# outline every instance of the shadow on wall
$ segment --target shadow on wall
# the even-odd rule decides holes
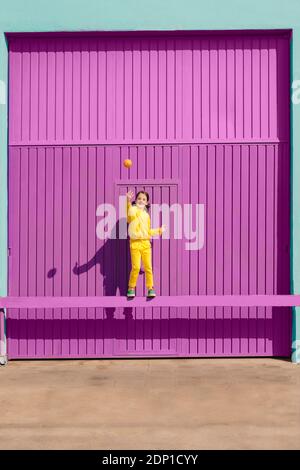
[[[120,224],[124,222],[120,218],[111,231],[111,238],[107,238],[101,247],[91,259],[79,266],[77,262],[76,263],[72,270],[75,275],[79,276],[84,273],[87,273],[90,269],[95,267],[95,265],[99,265],[103,283],[103,296],[115,296],[117,295],[126,296],[127,292],[127,286],[131,267],[130,260],[130,252],[128,239],[119,239],[119,232]],[[114,318],[115,307],[110,308],[105,308],[107,318]],[[55,267],[48,271],[47,277],[52,279],[56,274],[57,270]],[[124,308],[124,312],[125,317],[132,317],[132,307],[128,308]],[[139,274],[145,274],[142,269]]]

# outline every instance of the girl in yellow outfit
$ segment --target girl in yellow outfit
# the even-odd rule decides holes
[[[128,287],[127,297],[134,297],[137,280],[140,269],[141,261],[142,259],[146,277],[147,297],[155,297],[153,282],[152,261],[152,251],[150,239],[152,235],[161,235],[166,229],[165,225],[155,229],[151,228],[150,217],[148,211],[150,206],[149,201],[149,194],[144,191],[139,191],[136,196],[135,201],[132,205],[131,200],[135,194],[131,191],[126,194],[127,198],[127,221],[129,225],[128,230],[130,241],[130,245],[131,261],[132,267],[129,280]]]

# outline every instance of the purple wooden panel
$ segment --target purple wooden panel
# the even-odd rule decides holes
[[[194,252],[191,259],[189,251],[183,250],[182,271],[182,294],[188,294],[191,288],[193,293],[223,294],[274,294],[278,292],[278,285],[289,293],[289,259],[288,248],[289,231],[288,216],[283,215],[283,206],[289,211],[289,190],[288,173],[289,163],[283,161],[287,158],[286,144],[265,146],[245,145],[199,146],[200,155],[207,150],[207,170],[203,161],[203,171],[199,173],[198,187],[203,187],[201,202],[205,203],[206,219],[206,241],[204,251]],[[207,307],[207,317],[202,309],[203,320],[198,323],[203,326],[197,333],[200,342],[205,337],[206,347],[203,353],[203,345],[197,355],[288,355],[290,350],[290,309],[283,310],[277,307]],[[197,171],[197,160],[192,158],[194,146],[183,146],[184,173],[181,180],[186,191],[185,202],[190,197],[191,202]],[[195,327],[189,330],[195,316],[193,308],[182,307],[182,320],[181,337],[182,355],[193,355],[191,351],[195,351],[194,336],[197,330]],[[192,269],[193,279],[191,279],[189,266],[196,266],[198,262],[199,271]],[[207,264],[201,265],[200,258],[204,261],[205,251],[207,256]],[[282,173],[280,177],[276,168],[282,164]],[[274,262],[280,258],[281,270]],[[193,284],[198,277],[197,291]]]
[[[130,263],[127,240],[99,240],[96,236],[96,207],[103,202],[115,203],[115,180],[123,180],[127,189],[133,181],[137,191],[141,180],[153,202],[203,203],[205,207],[204,248],[194,251],[185,249],[185,241],[161,239],[153,242],[153,262],[156,289],[159,295],[289,293],[289,287],[289,36],[258,33],[254,35],[217,34],[163,35],[75,35],[71,37],[45,36],[20,38],[10,36],[10,92],[9,219],[9,294],[14,295],[123,295],[126,289]],[[290,307],[159,307],[150,308],[86,308],[8,309],[8,357],[107,357],[126,354],[199,356],[258,355],[289,355],[291,330]],[[128,156],[134,161],[133,167],[126,171],[121,161]],[[179,179],[179,187],[158,183]],[[138,295],[145,295],[145,287],[140,281],[137,289]],[[120,267],[118,260],[123,257],[125,262]]]
[[[113,240],[98,243],[95,236],[96,208],[99,202],[114,202],[113,180],[123,180],[127,191],[131,181],[149,181],[149,184],[133,185],[136,191],[142,186],[148,190],[153,202],[181,201],[179,193],[174,193],[166,181],[179,179],[182,186],[182,203],[205,203],[205,249],[193,251],[184,249],[183,241],[167,240],[154,240],[153,261],[156,288],[159,295],[214,294],[272,294],[289,292],[289,198],[288,145],[267,146],[231,145],[168,147],[93,148],[17,149],[13,147],[10,152],[10,224],[9,239],[11,250],[10,293],[17,295],[124,295],[129,269],[128,246],[124,243],[122,248]],[[98,309],[96,317],[94,309],[32,309],[8,310],[9,357],[88,357],[130,354],[178,354],[183,356],[212,355],[288,355],[290,346],[290,309],[275,307],[232,307],[182,308],[154,307],[148,310],[138,306],[133,313],[133,322],[124,323],[123,309],[119,309],[113,321],[114,309]],[[139,164],[126,175],[120,161],[126,154]],[[122,253],[126,264],[119,271],[117,253]],[[145,291],[140,278],[138,294],[143,295]],[[177,283],[176,272],[181,273],[181,285]],[[180,251],[181,258],[178,271],[176,267]],[[99,179],[104,183],[100,188]]]
[[[49,36],[19,38],[9,35],[9,60],[11,87],[16,91],[10,95],[10,143],[15,145],[40,143],[44,145],[76,143],[133,142],[155,142],[219,140],[235,139],[241,141],[252,139],[289,140],[289,38],[287,34],[266,34],[258,32],[254,35],[245,32],[241,35],[229,33],[216,35],[212,34],[200,34],[139,37],[129,33],[116,37],[95,34],[94,36],[76,35],[72,38]]]

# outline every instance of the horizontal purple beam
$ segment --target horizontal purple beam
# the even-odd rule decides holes
[[[195,145],[218,144],[251,144],[255,145],[262,144],[273,144],[288,143],[287,139],[271,138],[269,139],[265,138],[249,138],[241,139],[237,138],[233,139],[220,139],[216,140],[215,138],[211,139],[207,138],[203,139],[187,139],[165,140],[161,139],[157,140],[153,139],[149,140],[136,140],[138,139],[130,140],[128,139],[122,140],[122,146],[131,145],[168,145],[166,146],[175,145]],[[115,145],[120,146],[120,139],[115,140],[111,139],[106,141],[94,141],[83,140],[85,141],[75,140],[71,141],[65,140],[49,140],[25,140],[15,141],[11,140],[9,144],[10,146],[23,147],[33,146],[52,147],[57,146],[61,147],[80,146],[96,146],[103,147],[111,145]]]
[[[264,306],[300,306],[300,295],[199,295],[186,295],[184,296],[158,296],[149,300],[144,297],[138,296],[130,300],[123,296],[83,297],[45,297],[0,297],[0,308],[63,308],[84,307],[88,308],[103,307],[152,307],[173,307],[226,306],[237,307]]]

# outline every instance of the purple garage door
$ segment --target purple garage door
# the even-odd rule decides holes
[[[10,114],[9,128],[9,295],[54,296],[125,295],[130,266],[127,239],[97,238],[96,230],[100,218],[96,209],[103,203],[116,204],[128,188],[148,190],[153,204],[204,204],[204,246],[198,249],[187,249],[187,239],[153,239],[153,264],[156,290],[159,295],[204,294],[286,294],[290,292],[289,263],[290,177],[289,128],[289,37],[286,33],[256,34],[186,33],[18,35],[9,35]],[[229,308],[133,308],[7,309],[8,358],[155,356],[289,356],[291,341],[291,308]],[[141,271],[137,292],[144,296],[144,276]],[[122,165],[123,159],[130,157],[134,166],[128,171]],[[122,221],[118,214],[113,230],[119,231]],[[170,229],[172,235],[174,223],[171,216]]]

